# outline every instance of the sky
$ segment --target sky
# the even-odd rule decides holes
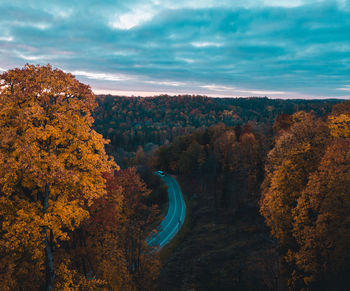
[[[266,96],[272,98],[350,98],[350,0],[149,0],[54,0],[0,0],[0,72],[27,64],[48,64],[73,74],[82,82],[90,85],[96,94],[105,94],[145,96],[164,94],[197,94],[222,97],[251,96]]]

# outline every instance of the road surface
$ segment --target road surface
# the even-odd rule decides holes
[[[176,234],[179,230],[183,224],[185,218],[186,212],[186,207],[185,202],[182,195],[181,190],[177,182],[173,177],[166,175],[162,175],[157,172],[154,172],[163,179],[166,184],[168,188],[169,203],[168,207],[168,211],[165,217],[162,221],[158,230],[158,233],[154,234],[152,238],[147,238],[147,243],[152,246],[158,246],[161,248],[171,240]]]

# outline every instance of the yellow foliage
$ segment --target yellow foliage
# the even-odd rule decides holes
[[[55,291],[70,291],[74,290],[91,291],[99,290],[104,291],[110,290],[106,282],[102,280],[91,278],[93,279],[87,279],[84,275],[80,274],[75,270],[70,269],[69,266],[71,262],[68,260],[64,260],[66,261],[61,262],[57,268],[57,277],[55,287],[52,289]]]
[[[95,97],[89,86],[82,84],[71,75],[49,66],[37,66],[27,65],[22,69],[14,69],[0,75],[0,228],[0,248],[3,256],[26,257],[20,262],[36,262],[43,264],[45,256],[44,252],[45,240],[58,249],[61,241],[69,240],[69,235],[89,214],[86,209],[96,199],[105,195],[105,180],[101,174],[111,171],[117,165],[105,154],[104,145],[109,142],[91,128],[93,121],[90,111],[96,107]],[[9,260],[5,262],[10,271],[13,262]],[[39,273],[43,270],[38,267]],[[11,276],[17,276],[14,272]]]
[[[328,129],[322,121],[317,119],[311,114],[303,112],[298,112],[292,116],[293,123],[287,131],[281,132],[276,141],[275,147],[269,152],[266,167],[266,176],[262,186],[262,195],[260,211],[265,218],[267,224],[271,229],[273,236],[277,238],[283,254],[295,248],[295,238],[293,232],[293,226],[295,222],[295,210],[302,192],[307,186],[309,175],[316,170],[323,154],[325,142],[328,137]]]
[[[350,116],[346,113],[331,116],[327,124],[309,114],[301,112],[292,116],[293,123],[287,132],[282,132],[277,138],[275,146],[268,155],[266,166],[267,175],[262,186],[263,193],[260,210],[271,230],[272,234],[278,239],[280,252],[290,275],[288,285],[291,290],[324,290],[328,289],[339,290],[348,285],[348,276],[350,269],[348,265],[350,258],[350,198]]]
[[[294,236],[298,244],[298,252],[295,253],[295,263],[304,275],[303,279],[306,285],[308,286],[319,280],[334,276],[339,276],[338,272],[346,272],[349,259],[350,243],[349,227],[350,223],[349,210],[350,212],[350,154],[349,150],[350,144],[348,140],[336,139],[328,146],[318,169],[310,177],[309,183],[299,198],[297,207],[294,210],[294,223],[293,230]]]
[[[350,136],[350,115],[348,114],[341,114],[339,115],[334,115],[329,117],[329,125],[330,131],[332,136],[337,138],[341,137],[342,138],[349,138]]]

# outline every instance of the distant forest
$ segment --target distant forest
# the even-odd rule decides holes
[[[151,150],[154,146],[162,145],[173,141],[176,137],[191,133],[198,129],[204,129],[221,122],[228,126],[241,126],[248,124],[253,128],[257,128],[267,133],[271,128],[276,117],[281,114],[291,114],[298,111],[313,111],[318,115],[324,115],[330,112],[333,105],[342,101],[334,99],[322,100],[291,100],[271,99],[258,97],[244,98],[212,98],[204,96],[193,96],[189,95],[173,96],[164,95],[155,97],[127,97],[107,95],[101,95],[96,97],[99,105],[94,113],[95,122],[94,128],[105,137],[111,140],[111,144],[108,148],[109,152],[113,152],[119,163],[123,157],[128,156],[128,152],[135,152],[139,146],[143,146],[145,151]]]

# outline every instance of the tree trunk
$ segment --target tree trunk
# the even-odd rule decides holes
[[[52,289],[53,287],[55,277],[55,273],[53,259],[53,253],[51,244],[48,239],[46,233],[45,238],[45,252],[46,258],[45,262],[46,268],[46,275],[45,290],[48,291]],[[47,229],[45,226],[45,233]]]
[[[50,229],[50,240],[49,240],[47,232],[48,232],[48,228],[49,227],[45,226],[43,228],[43,232],[45,236],[44,240],[45,248],[45,285],[40,289],[43,290],[48,291],[52,289],[54,284],[55,275],[53,255],[52,244],[52,232]],[[46,213],[48,207],[49,197],[49,185],[45,185],[45,191],[44,196],[42,202],[43,209],[43,213]]]

